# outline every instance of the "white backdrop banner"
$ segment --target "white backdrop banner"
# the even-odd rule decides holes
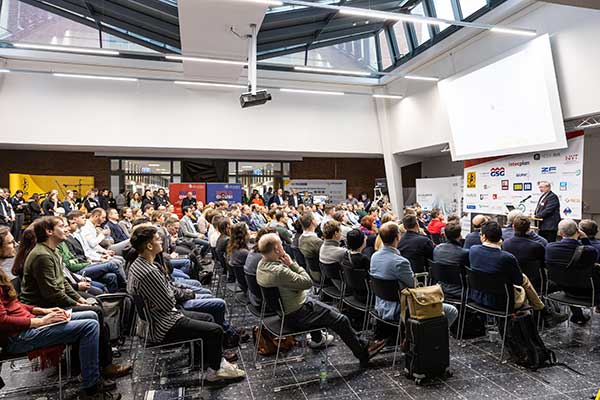
[[[453,214],[457,214],[460,216],[462,208],[463,184],[463,176],[454,176],[452,177],[416,179],[416,199],[423,209],[428,211],[434,208],[440,208],[446,216]]]
[[[511,205],[527,214],[533,213],[541,194],[537,186],[539,181],[547,181],[551,183],[553,192],[557,194],[560,200],[561,207],[560,211],[563,218],[581,219],[582,207],[583,158],[584,142],[583,132],[576,132],[568,135],[568,148],[564,149],[485,159],[466,161],[464,175],[464,211],[473,213],[496,214],[504,214],[508,212],[506,206]]]
[[[304,191],[308,191],[316,200],[319,197],[326,196],[330,202],[337,204],[343,202],[346,198],[346,180],[322,180],[300,179],[292,179],[290,180],[284,180],[284,190],[291,191],[291,189],[296,189],[301,195]]]

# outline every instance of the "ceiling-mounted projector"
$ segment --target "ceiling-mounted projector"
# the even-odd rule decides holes
[[[245,108],[255,106],[262,105],[271,100],[272,100],[272,95],[265,90],[261,90],[256,92],[256,94],[252,94],[252,92],[243,93],[240,97],[240,104],[242,108]]]

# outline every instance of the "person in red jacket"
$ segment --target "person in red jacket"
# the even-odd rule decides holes
[[[438,208],[433,208],[430,213],[431,220],[428,226],[427,225],[427,230],[431,236],[432,241],[437,245],[441,242],[441,233],[443,229],[446,225],[442,211]]]
[[[92,311],[77,312],[72,314],[58,307],[50,308],[43,308],[23,304],[18,300],[17,293],[4,270],[0,269],[0,346],[5,354],[21,354],[48,347],[64,344],[78,344],[81,370],[83,391],[78,399],[91,400],[103,399],[105,393],[117,387],[115,382],[100,379],[98,350],[99,346],[99,326],[96,314]],[[0,227],[0,258],[11,258],[15,256],[14,239],[7,227]],[[113,394],[112,400],[117,400],[121,399],[121,394]]]

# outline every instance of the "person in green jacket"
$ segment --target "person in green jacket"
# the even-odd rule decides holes
[[[77,281],[78,288],[76,290],[87,293],[89,295],[95,296],[103,293],[107,293],[108,291],[106,287],[103,283],[91,280],[89,278],[85,278],[85,270],[82,274],[80,271],[91,264],[91,262],[81,262],[71,253],[65,240],[57,245],[57,250],[62,258],[63,262],[66,267],[72,274]],[[84,293],[82,296],[86,296]]]

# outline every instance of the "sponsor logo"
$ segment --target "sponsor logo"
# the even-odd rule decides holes
[[[480,200],[483,200],[488,198],[489,196],[489,194],[480,194]]]
[[[513,191],[523,191],[523,183],[514,183],[513,186]]]
[[[498,195],[496,194],[492,194],[492,198],[493,200],[497,200],[498,199]]]
[[[581,203],[581,198],[575,197],[567,197],[566,199],[565,197],[565,202],[568,203]]]
[[[562,172],[562,175],[571,175],[580,176],[582,173],[581,169],[577,169],[577,170],[566,171]]]
[[[477,196],[477,194],[475,193],[467,193],[466,196],[468,198],[476,198]]]
[[[540,160],[541,156],[540,153],[536,153],[533,155],[533,159],[536,160]]]
[[[532,189],[532,183],[530,182],[525,182],[523,185],[523,190],[526,191],[531,191]]]
[[[489,185],[485,184],[483,185],[483,189],[489,189]]]
[[[527,212],[526,211],[526,207],[525,204],[522,203],[517,206],[517,209],[523,213]]]
[[[530,164],[530,161],[527,161],[523,160],[521,161],[509,162],[508,166],[511,167],[518,167],[525,166]]]
[[[564,160],[567,161],[578,161],[578,158],[579,154],[577,153],[573,153],[575,154],[567,154],[564,156]]]
[[[505,168],[503,167],[495,167],[490,169],[490,176],[493,177],[501,177],[505,176]]]
[[[554,174],[557,172],[557,168],[554,166],[550,166],[552,167],[542,167],[541,169],[541,173],[544,174]]]
[[[476,209],[476,205],[467,205],[466,208],[470,210],[474,210]]]
[[[571,208],[570,207],[566,207],[563,211],[563,214],[567,216],[571,214],[573,212]]]
[[[523,177],[528,177],[529,175],[529,173],[525,172],[519,172],[521,173],[516,173],[516,175],[514,175],[518,178]]]
[[[561,181],[560,184],[560,191],[567,191],[568,189],[568,183],[564,181]]]
[[[501,182],[501,186],[502,190],[509,190],[509,180],[502,180]]]
[[[468,172],[467,175],[467,188],[476,188],[476,172]]]

